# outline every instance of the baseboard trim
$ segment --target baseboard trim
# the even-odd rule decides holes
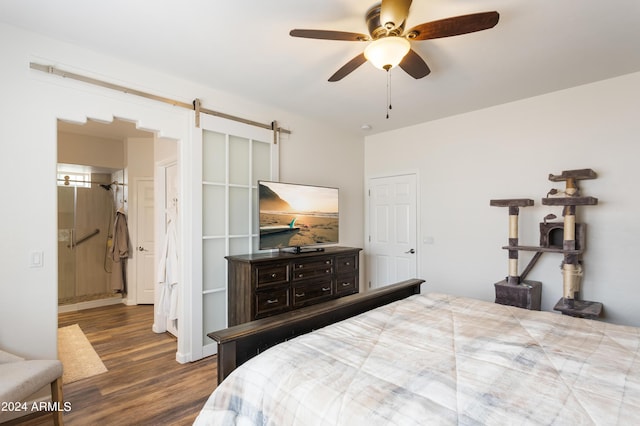
[[[99,307],[108,306],[123,303],[125,303],[125,299],[117,297],[112,298],[100,299],[89,301],[66,305],[59,305],[58,310],[59,313],[63,313],[72,312]]]

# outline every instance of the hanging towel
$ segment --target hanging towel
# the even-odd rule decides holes
[[[170,320],[177,320],[178,293],[177,289],[178,279],[178,259],[176,243],[177,239],[174,221],[170,219],[167,226],[162,252],[160,254],[160,259],[158,273],[158,281],[160,288],[160,293],[159,302],[161,313]]]
[[[125,293],[127,292],[127,285],[126,272],[127,260],[130,256],[130,242],[126,215],[122,210],[118,209],[115,220],[114,227],[114,232],[112,242],[110,249],[110,255],[113,265],[111,280],[111,286],[114,291]]]

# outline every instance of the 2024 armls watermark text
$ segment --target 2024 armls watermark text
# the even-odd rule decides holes
[[[17,402],[10,401],[8,402],[2,401],[0,404],[0,412],[38,412],[42,411],[53,412],[55,411],[68,412],[72,411],[72,404],[68,400],[62,403],[49,401],[35,401],[31,403],[15,401]]]

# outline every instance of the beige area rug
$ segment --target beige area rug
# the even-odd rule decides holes
[[[59,358],[63,365],[63,384],[70,383],[103,373],[108,370],[77,323],[70,326],[64,327],[58,329],[58,352]]]

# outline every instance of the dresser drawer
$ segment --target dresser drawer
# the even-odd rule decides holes
[[[255,319],[261,318],[278,312],[287,310],[290,306],[289,297],[289,289],[285,287],[283,288],[277,289],[270,291],[263,291],[255,293],[256,311]]]
[[[326,259],[307,261],[298,261],[293,263],[293,267],[292,278],[294,281],[298,280],[302,280],[320,277],[330,277],[333,272],[333,260],[330,258],[324,258]]]
[[[286,263],[283,264],[259,266],[261,265],[255,266],[256,288],[287,283],[288,281],[288,275],[289,265]]]
[[[342,296],[347,294],[356,293],[358,290],[358,279],[357,275],[353,274],[342,275],[338,277],[336,281],[336,288],[335,292],[338,296]]]
[[[352,273],[358,269],[358,255],[349,255],[345,256],[336,256],[336,270],[337,274],[341,274]]]
[[[293,281],[297,281],[326,276],[327,277],[331,277],[332,273],[332,267],[325,267],[327,268],[309,270],[301,271],[295,271],[293,275]]]
[[[314,303],[323,299],[332,297],[334,294],[334,289],[331,278],[315,280],[298,285],[294,285],[292,288],[292,296],[293,306],[296,307]]]
[[[314,269],[330,267],[333,265],[333,258],[329,258],[313,259],[306,259],[295,261],[293,263],[293,271]]]

